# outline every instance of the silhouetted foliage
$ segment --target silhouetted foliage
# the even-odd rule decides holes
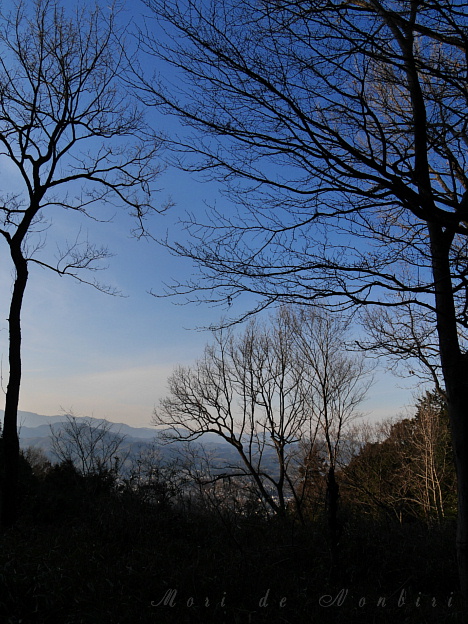
[[[421,518],[429,521],[456,516],[456,477],[453,462],[447,409],[444,399],[436,392],[429,392],[417,402],[415,417],[405,419],[382,426],[380,431],[381,441],[367,441],[357,454],[343,470],[343,477],[347,485],[348,504],[360,507],[363,512],[377,517],[383,513],[402,522],[409,519]]]
[[[227,488],[209,492],[204,505],[179,505],[176,498],[167,499],[163,488],[170,487],[184,463],[165,465],[156,446],[136,462],[133,484],[124,482],[112,472],[84,475],[69,461],[51,467],[38,478],[37,488],[24,493],[24,510],[16,529],[0,535],[0,619],[11,624],[53,622],[97,624],[170,623],[237,624],[288,621],[299,624],[313,620],[325,624],[362,624],[363,619],[388,624],[405,621],[415,624],[436,624],[462,621],[455,569],[454,524],[447,516],[432,525],[418,517],[402,523],[365,514],[359,505],[347,517],[340,546],[340,566],[332,568],[333,556],[325,535],[329,532],[324,514],[305,515],[305,525],[259,513],[244,513],[250,507],[223,507],[223,496],[234,494]],[[310,480],[309,496],[315,496],[314,487],[324,497],[327,465],[320,466],[320,453],[309,466],[309,476],[322,479],[322,487]],[[392,429],[393,442],[398,445],[407,434],[407,424]],[[195,457],[186,453],[186,470]],[[194,476],[198,465],[191,465]]]
[[[67,414],[61,424],[57,427],[50,426],[50,437],[53,456],[60,462],[68,462],[73,464],[80,474],[85,476],[103,474],[113,471],[118,473],[119,465],[125,462],[127,454],[122,448],[125,438],[119,431],[115,431],[112,423],[104,420],[97,422],[91,418],[82,417],[78,418],[73,414]]]

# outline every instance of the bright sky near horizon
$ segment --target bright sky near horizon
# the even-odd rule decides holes
[[[116,255],[110,259],[108,268],[99,276],[102,281],[120,289],[126,297],[110,297],[71,279],[32,266],[23,309],[23,377],[19,409],[52,416],[71,409],[78,415],[87,415],[136,426],[150,426],[153,408],[165,394],[167,378],[176,364],[191,364],[201,354],[211,335],[194,328],[216,323],[226,310],[204,306],[175,305],[176,300],[152,297],[148,291],[163,292],[163,283],[175,278],[182,280],[195,271],[188,261],[171,256],[168,250],[149,240],[137,240],[131,237],[132,219],[118,212],[111,223],[82,222],[90,240],[106,245]],[[157,237],[163,237],[166,230],[172,233],[178,218],[187,210],[198,214],[205,209],[205,201],[217,201],[220,206],[227,206],[214,184],[203,183],[175,170],[167,170],[158,181],[159,193],[154,197],[156,206],[161,206],[170,198],[175,206],[165,214],[152,217],[148,228]],[[412,399],[411,391],[398,388],[400,380],[387,373],[381,373],[362,408],[372,419],[397,415]],[[5,241],[0,241],[0,289],[3,294],[0,300],[0,350],[3,389],[7,382],[8,342],[7,319],[12,270]],[[73,239],[79,226],[76,217],[70,212],[61,213],[57,210],[53,229],[64,238]],[[15,186],[14,174],[3,160],[0,164],[0,178],[4,189]],[[52,237],[47,243],[56,245]]]

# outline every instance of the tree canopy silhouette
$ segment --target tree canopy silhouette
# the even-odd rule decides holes
[[[173,151],[183,167],[223,181],[236,209],[216,209],[206,217],[189,217],[185,224],[192,236],[187,243],[167,241],[175,253],[194,259],[200,272],[193,281],[173,285],[176,293],[215,302],[229,301],[246,293],[257,295],[257,304],[246,313],[283,301],[312,303],[319,298],[337,307],[383,307],[408,312],[424,329],[406,333],[405,353],[416,354],[426,345],[437,345],[436,359],[429,362],[432,367],[440,365],[448,403],[458,481],[458,559],[463,591],[468,596],[468,363],[465,338],[468,325],[467,252],[468,216],[467,135],[468,5],[461,0],[378,0],[238,1],[146,0],[167,35],[142,33],[143,49],[179,72],[169,78],[142,76],[142,93],[146,101],[180,117],[189,130],[172,139]],[[395,351],[395,341],[387,343]]]
[[[31,262],[49,268],[61,275],[67,274],[107,292],[115,293],[98,282],[84,278],[81,271],[99,268],[97,263],[109,255],[106,247],[90,243],[78,230],[72,242],[65,242],[52,260],[45,241],[45,231],[50,236],[53,231],[53,215],[57,208],[80,213],[84,216],[99,220],[103,204],[126,208],[137,218],[138,235],[144,233],[144,218],[152,208],[150,201],[151,185],[157,171],[152,162],[157,145],[147,128],[141,113],[119,82],[127,61],[123,49],[123,31],[117,27],[113,11],[78,9],[70,12],[53,0],[36,0],[31,3],[20,3],[10,12],[0,12],[0,156],[14,173],[15,191],[0,196],[0,233],[7,244],[14,269],[14,280],[9,313],[9,372],[6,396],[3,436],[5,467],[2,504],[2,524],[9,527],[16,519],[16,487],[18,468],[17,414],[21,380],[21,311]]]

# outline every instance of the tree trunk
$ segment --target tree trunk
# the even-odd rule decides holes
[[[332,466],[328,469],[327,482],[327,489],[326,494],[328,523],[332,548],[335,550],[339,540],[338,519],[339,486],[336,480],[334,467]]]
[[[457,477],[457,494],[458,502],[456,546],[459,575],[462,594],[464,600],[465,616],[468,620],[468,451],[468,397],[466,385],[458,390],[456,397],[452,388],[452,395],[449,399],[449,411],[452,433],[452,440]]]
[[[437,319],[437,328],[441,363],[447,396],[452,441],[457,479],[457,531],[456,544],[459,578],[464,607],[465,622],[468,618],[468,451],[468,354],[462,354],[460,349],[450,268],[449,251],[453,237],[447,230],[443,231],[440,227],[429,224],[431,243],[432,264],[435,288],[435,296]]]
[[[1,523],[3,528],[9,528],[16,522],[18,511],[18,476],[19,454],[19,442],[17,430],[17,418],[21,378],[21,308],[28,277],[28,270],[27,263],[20,250],[10,247],[13,261],[15,265],[16,274],[10,306],[9,322],[9,378],[6,395],[3,434],[4,468],[2,487]]]

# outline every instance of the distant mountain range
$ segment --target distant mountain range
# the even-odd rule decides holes
[[[66,420],[66,415],[46,416],[31,412],[18,411],[18,430],[21,448],[25,449],[29,447],[41,448],[47,456],[54,460],[51,450],[51,428],[55,431],[60,429]],[[111,432],[119,434],[124,437],[122,448],[135,455],[144,447],[158,441],[161,431],[155,428],[139,427],[133,427],[123,423],[111,423]],[[214,453],[218,459],[234,463],[238,458],[236,450],[216,434],[207,433],[200,437],[198,441],[203,443],[207,450]],[[176,443],[170,445],[166,445],[161,448],[161,454],[165,457],[172,457],[180,445]],[[84,421],[88,424],[95,423],[97,427],[107,421],[90,417],[75,417],[79,421]],[[0,410],[0,418],[3,423],[4,410]]]
[[[62,422],[66,421],[66,415],[46,416],[30,412],[18,411],[18,427],[20,438],[23,439],[46,435],[50,435],[50,426]],[[152,439],[156,436],[157,432],[156,428],[132,427],[123,423],[111,423],[113,431],[122,435],[142,439]],[[99,419],[84,417],[75,417],[79,421],[96,421],[96,426],[106,421]],[[3,420],[4,411],[0,409],[0,415]]]
[[[67,415],[46,416],[31,412],[18,410],[18,429],[20,440],[23,446],[26,441],[37,438],[48,437],[50,434],[50,427],[65,422]],[[113,433],[118,433],[127,439],[146,440],[153,440],[158,436],[159,430],[155,428],[141,427],[133,427],[123,423],[111,423]],[[227,443],[215,434],[203,434],[203,442],[209,444],[214,443],[223,445]],[[95,422],[97,426],[107,421],[90,417],[76,417],[77,421]],[[0,419],[3,423],[4,410],[0,410]]]
[[[51,436],[51,429],[55,431],[60,430],[66,420],[67,415],[47,416],[31,412],[18,411],[18,429],[21,448],[33,447],[41,449],[52,461],[56,459],[52,453]],[[161,459],[168,460],[176,456],[183,445],[179,442],[161,445],[161,440],[157,440],[162,431],[155,428],[139,427],[133,427],[123,423],[110,423],[112,426],[110,431],[121,435],[125,438],[120,449],[129,453],[129,457],[137,457],[140,452],[154,443],[158,444]],[[199,437],[196,442],[201,443],[209,454],[214,465],[219,467],[239,464],[240,459],[236,449],[216,434],[208,433]],[[264,469],[270,470],[270,474],[275,474],[278,468],[275,450],[270,447],[266,447],[263,454]],[[107,421],[90,417],[75,417],[79,421],[99,425]],[[3,423],[4,411],[0,409],[0,418]]]

